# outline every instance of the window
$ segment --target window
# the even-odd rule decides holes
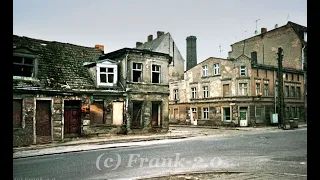
[[[133,73],[132,77],[133,77],[132,81],[135,82],[142,82],[142,63],[133,63],[133,67],[132,69]]]
[[[298,87],[296,87],[296,97],[299,98],[301,97],[301,89],[298,85]]]
[[[265,78],[269,77],[267,75],[267,70],[265,70]]]
[[[291,86],[291,97],[295,97],[295,93],[296,91],[294,86]]]
[[[285,73],[285,79],[288,80],[288,73]]]
[[[35,60],[33,58],[21,57],[17,56],[13,56],[13,76],[33,77],[35,77],[35,73],[34,62]]]
[[[257,107],[256,105],[255,110],[255,116],[260,118],[261,117],[263,116],[264,112],[264,107]]]
[[[203,94],[204,92],[203,96],[204,98],[208,98],[209,96],[208,86],[204,86],[203,89]]]
[[[202,76],[204,77],[208,76],[208,72],[207,65],[203,66],[202,67]]]
[[[230,113],[230,107],[225,107],[227,108],[223,108],[223,116],[224,114],[223,119],[225,121],[230,121],[231,120]]]
[[[264,96],[268,96],[269,88],[269,84],[265,82],[264,85]]]
[[[289,88],[289,86],[285,86],[285,95],[286,97],[290,97]]]
[[[256,83],[256,94],[257,96],[260,92],[260,83]]]
[[[178,100],[179,98],[178,93],[178,89],[174,89],[174,100]]]
[[[117,65],[111,65],[97,64],[97,84],[100,85],[107,85],[107,86],[115,84],[117,81]]]
[[[293,82],[294,78],[294,74],[291,74],[291,79]]]
[[[255,70],[258,71],[256,73],[258,78],[259,76],[259,69]]]
[[[90,124],[95,125],[100,124],[104,124],[105,122],[104,116],[105,118],[104,109],[104,101],[94,101],[90,106]]]
[[[208,118],[209,112],[209,108],[207,107],[205,108],[203,108],[203,119],[208,119],[209,117]]]
[[[214,64],[214,75],[219,75],[220,74],[219,63],[215,63],[217,64]]]
[[[291,118],[297,117],[296,116],[296,108],[295,107],[291,107]]]
[[[300,76],[301,75],[297,74],[297,81],[300,81]]]
[[[114,77],[114,68],[110,68],[100,67],[100,83],[113,83]]]
[[[287,107],[285,109],[285,118],[289,118],[290,116],[290,111],[289,113],[290,109],[291,108]]]
[[[240,75],[246,75],[246,66],[241,66],[240,69]]]
[[[160,81],[161,67],[158,65],[152,65],[152,83],[160,83]]]
[[[301,117],[301,107],[297,107],[297,109],[296,113],[297,113],[296,117],[299,118]]]
[[[14,99],[13,102],[13,128],[21,128],[22,126],[22,100],[20,99]]]
[[[239,95],[246,96],[247,94],[247,83],[239,83]]]
[[[196,97],[196,88],[194,86],[192,89],[191,87],[192,95],[192,99],[195,99]]]

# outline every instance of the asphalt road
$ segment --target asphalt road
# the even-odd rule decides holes
[[[252,173],[279,173],[291,175],[298,177],[306,178],[307,170],[307,129],[292,130],[273,132],[266,132],[258,134],[241,135],[224,137],[199,137],[177,140],[171,140],[157,144],[138,146],[103,149],[84,152],[51,155],[18,159],[13,159],[13,179],[34,180],[57,180],[64,179],[68,180],[93,179],[129,179],[143,177],[166,175],[176,173],[195,171],[232,171]]]

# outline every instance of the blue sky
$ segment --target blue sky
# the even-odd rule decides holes
[[[170,32],[183,57],[186,58],[186,37],[193,35],[197,37],[197,53],[198,63],[210,57],[219,57],[226,58],[231,49],[230,45],[245,38],[253,36],[256,29],[256,20],[260,19],[257,23],[258,32],[263,26],[269,30],[273,29],[276,23],[279,27],[286,24],[288,20],[307,27],[307,0],[267,0],[263,1],[251,0],[131,0],[13,0],[13,34],[17,35],[46,40],[64,42],[85,46],[92,47],[96,44],[104,45],[106,53],[125,47],[134,48],[137,41],[143,42],[147,41],[147,36],[151,34],[155,37],[157,31]]]

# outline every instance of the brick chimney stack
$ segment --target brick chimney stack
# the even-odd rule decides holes
[[[151,42],[153,39],[153,35],[149,35],[147,39],[148,39],[148,42]]]
[[[136,42],[136,48],[137,48],[143,44],[142,42]]]
[[[187,42],[187,49],[186,66],[186,70],[188,70],[192,68],[197,65],[197,56],[196,43],[196,39],[198,39],[194,36],[190,36],[186,38]]]
[[[104,46],[102,45],[97,44],[96,43],[95,48],[100,50],[104,52]]]
[[[261,34],[263,34],[267,32],[267,28],[261,28]]]
[[[157,38],[158,38],[165,33],[162,31],[157,31]]]

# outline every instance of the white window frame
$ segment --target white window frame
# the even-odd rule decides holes
[[[179,98],[178,89],[174,89],[173,92],[174,90],[174,100],[179,100]]]
[[[214,66],[214,73],[213,74],[215,75],[219,75],[220,73],[220,67],[219,63],[215,63]]]
[[[208,69],[207,65],[203,65],[205,66],[202,66],[202,75],[203,77],[207,77],[208,75]]]
[[[208,86],[203,86],[203,98],[208,98],[209,96],[209,91]]]
[[[196,91],[196,87],[192,87],[191,90],[191,96],[192,94],[191,98],[194,99],[196,99],[197,95],[196,97],[197,92]]]
[[[133,62],[132,65],[132,82],[136,82],[134,81],[133,80],[133,72],[136,71],[140,71],[141,72],[141,76],[140,81],[138,79],[138,82],[142,82],[143,73],[142,75],[143,71],[142,72],[143,64],[144,63],[134,62]],[[141,66],[141,68],[140,69],[136,67],[135,68],[135,64],[140,64]]]
[[[239,83],[239,95],[242,96],[247,96],[248,94],[248,83]]]
[[[204,107],[203,110],[203,119],[207,119],[205,120],[209,119],[209,108],[208,107]]]
[[[97,85],[100,86],[112,86],[117,83],[117,65],[103,64],[97,64],[96,68],[97,70]],[[108,70],[106,69],[106,72],[102,72],[102,74],[106,74],[107,83],[106,81],[106,83],[102,82],[101,81],[100,77],[101,71],[100,73],[100,68],[109,68],[113,68],[113,73],[108,73]],[[108,74],[113,74],[113,81],[112,83],[108,83]]]
[[[160,84],[161,82],[161,65],[156,64],[152,64],[151,67],[151,82],[155,84]],[[159,81],[158,79],[159,82],[158,83],[152,82],[153,77],[153,73],[159,73]],[[153,68],[153,66],[158,67],[159,67],[159,70],[157,70],[157,67],[154,71]]]
[[[240,66],[240,75],[243,76],[247,75],[247,73],[246,66]]]

